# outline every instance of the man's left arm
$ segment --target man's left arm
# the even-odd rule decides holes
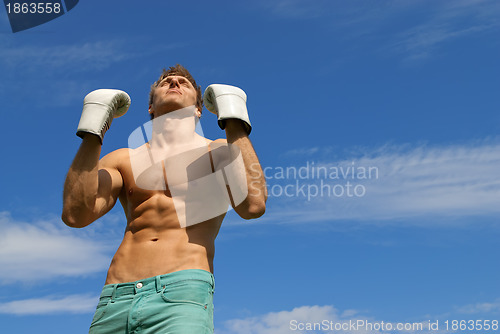
[[[246,131],[244,123],[237,119],[227,119],[225,128],[226,132],[227,141],[229,145],[235,145],[239,148],[243,161],[247,184],[248,194],[242,202],[234,207],[235,211],[243,218],[248,219],[257,218],[263,215],[265,211],[265,205],[267,198],[267,191],[265,177],[256,153]]]
[[[244,91],[237,87],[219,84],[213,84],[206,88],[204,95],[204,103],[208,110],[217,115],[219,126],[226,131],[227,141],[231,158],[234,163],[228,171],[230,175],[225,176],[229,179],[232,175],[234,181],[226,180],[230,194],[234,210],[243,218],[248,219],[257,218],[263,215],[265,211],[265,205],[267,198],[267,191],[265,177],[257,156],[248,136],[251,131],[251,126],[246,105],[246,95]],[[247,192],[244,198],[240,198],[241,193],[238,189],[234,189],[231,185],[236,185],[236,188],[246,188]],[[246,184],[244,184],[242,180],[246,180]],[[234,192],[229,188],[233,188]]]

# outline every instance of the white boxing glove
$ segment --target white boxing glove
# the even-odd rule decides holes
[[[221,84],[212,84],[205,89],[204,96],[204,104],[208,110],[218,116],[218,122],[221,129],[225,129],[225,119],[240,119],[244,124],[248,135],[251,131],[251,124],[249,120],[246,102],[247,97],[244,91],[238,87]]]
[[[113,119],[124,115],[127,111],[131,103],[131,100],[128,94],[121,90],[107,89],[98,89],[88,94],[84,99],[83,110],[76,134],[80,137],[83,137],[85,133],[90,133],[98,136],[102,145],[102,143],[104,134],[109,128]]]

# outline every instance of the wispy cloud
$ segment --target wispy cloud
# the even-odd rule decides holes
[[[85,276],[104,271],[109,264],[113,249],[108,244],[88,238],[82,232],[82,236],[77,235],[63,226],[62,222],[56,222],[45,221],[28,223],[14,220],[7,212],[1,212],[0,217],[0,227],[2,231],[0,238],[0,284],[12,284],[18,282],[27,282],[31,283],[56,277],[65,277]]]
[[[380,53],[385,54],[398,55],[404,63],[409,63],[423,61],[441,52],[442,46],[446,43],[498,30],[500,26],[497,18],[500,13],[500,2],[492,0],[462,0],[460,1],[441,2],[433,1],[395,2],[383,9],[379,6],[362,11],[351,20],[349,26],[355,31],[364,31],[364,35],[368,35],[381,41]],[[415,11],[418,15],[419,21],[409,20],[404,23],[398,22],[402,16],[411,16]],[[392,21],[393,23],[392,30],[385,30]],[[366,26],[370,27],[371,32],[366,32]]]
[[[375,40],[380,46],[378,52],[384,55],[395,55],[405,62],[421,61],[435,55],[444,43],[467,37],[497,30],[500,25],[498,18],[500,14],[500,2],[493,0],[421,1],[377,2],[355,1],[327,1],[281,0],[279,1],[262,3],[261,7],[276,17],[298,20],[309,19],[316,19],[320,22],[330,31],[337,32],[331,38],[348,41],[364,38]],[[402,22],[401,17],[413,17]]]
[[[475,305],[460,307],[438,316],[424,315],[420,317],[412,317],[412,320],[402,319],[396,319],[392,316],[382,319],[378,319],[354,309],[341,310],[331,305],[300,306],[290,310],[286,310],[238,319],[231,319],[224,322],[220,328],[216,328],[216,334],[283,334],[292,332],[297,333],[354,333],[358,334],[367,333],[430,333],[437,334],[450,332],[442,325],[444,321],[458,316],[465,313],[474,313],[477,319],[483,318],[499,313],[498,300],[492,303],[479,303]],[[429,324],[436,324],[436,320],[441,321],[441,326],[433,327]],[[492,309],[496,309],[496,313],[492,313]],[[471,309],[471,312],[463,312]]]
[[[428,58],[435,54],[441,45],[458,39],[489,32],[496,30],[500,26],[497,19],[500,12],[500,6],[497,1],[481,0],[463,0],[465,1],[441,2],[434,2],[432,5],[432,11],[428,12],[427,18],[420,23],[407,28],[396,34],[393,39],[386,48],[402,55],[405,62],[420,61]]]
[[[435,49],[437,45],[447,41],[470,35],[491,29],[494,25],[481,25],[470,27],[463,29],[454,29],[445,25],[435,26],[420,26],[409,30],[402,34],[401,41],[397,42],[395,45],[396,50],[407,55],[406,60],[418,60],[428,58]]]
[[[217,329],[216,334],[223,334],[227,333],[238,334],[283,334],[291,332],[294,321],[302,323],[320,323],[324,320],[338,321],[340,317],[337,309],[330,305],[324,306],[303,306],[295,308],[289,311],[271,312],[260,316],[250,317],[242,319],[233,319],[225,322],[222,329]],[[303,329],[293,332],[302,333],[307,332]]]
[[[323,151],[324,149],[325,148],[316,147],[312,147],[308,148],[299,148],[287,151],[281,155],[286,156],[305,155],[312,155],[319,152],[320,150]]]
[[[456,313],[465,314],[483,314],[487,313],[500,314],[500,299],[498,299],[492,302],[484,302],[467,305],[459,307],[456,308]]]
[[[126,48],[126,43],[119,41],[100,41],[89,43],[61,45],[18,45],[14,41],[8,42],[4,41],[2,48],[0,50],[0,64],[7,68],[17,68],[22,67],[24,71],[29,70],[56,70],[63,73],[69,69],[83,71],[90,70],[100,70],[109,66],[114,63],[124,60],[133,56]]]
[[[266,215],[259,219],[259,223],[266,222],[307,223],[317,221],[326,221],[353,220],[366,223],[375,222],[410,221],[418,217],[418,224],[435,224],[438,217],[444,223],[459,217],[494,217],[500,213],[500,143],[496,140],[487,140],[482,142],[444,146],[385,146],[337,161],[327,160],[314,161],[310,155],[305,155],[306,160],[292,166],[264,166],[268,182],[270,199]]]
[[[369,333],[379,333],[383,332],[375,327],[381,325],[382,321],[369,316],[360,315],[358,311],[354,310],[349,310],[341,311],[330,305],[319,306],[318,304],[313,306],[302,306],[289,310],[276,312],[272,312],[259,316],[228,320],[223,323],[223,327],[216,330],[216,334],[269,334],[302,333],[354,333],[358,334]],[[424,332],[428,327],[427,323],[423,322],[407,322],[408,326],[418,329],[414,332]],[[398,323],[391,323],[394,329],[389,332],[403,332],[395,330]],[[389,322],[385,320],[386,329]]]
[[[22,43],[11,36],[4,36],[0,41],[0,66],[4,71],[12,70],[19,76],[19,71],[38,74],[46,73],[46,75],[76,73],[85,73],[89,71],[99,71],[121,62],[125,62],[137,58],[143,58],[149,55],[153,55],[191,46],[191,42],[165,44],[153,49],[144,48],[148,41],[144,36],[125,39],[98,40],[91,42],[84,42],[76,41],[71,43],[47,45],[35,42],[27,43]]]
[[[27,315],[42,315],[63,313],[67,314],[92,313],[95,309],[98,298],[97,296],[81,295],[71,295],[63,298],[51,297],[27,299],[0,303],[0,314]]]

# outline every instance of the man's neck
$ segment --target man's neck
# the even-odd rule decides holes
[[[199,141],[200,137],[195,131],[198,120],[195,106],[188,107],[169,112],[153,119],[152,124],[153,129],[150,144],[152,149],[164,149],[168,150],[187,145],[188,146],[196,145],[194,144]]]

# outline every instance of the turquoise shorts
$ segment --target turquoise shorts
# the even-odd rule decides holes
[[[104,285],[90,329],[88,334],[120,334],[139,333],[146,334],[150,333],[159,334],[212,334],[214,330],[213,321],[213,307],[214,277],[209,271],[195,269],[189,269],[128,283]]]

